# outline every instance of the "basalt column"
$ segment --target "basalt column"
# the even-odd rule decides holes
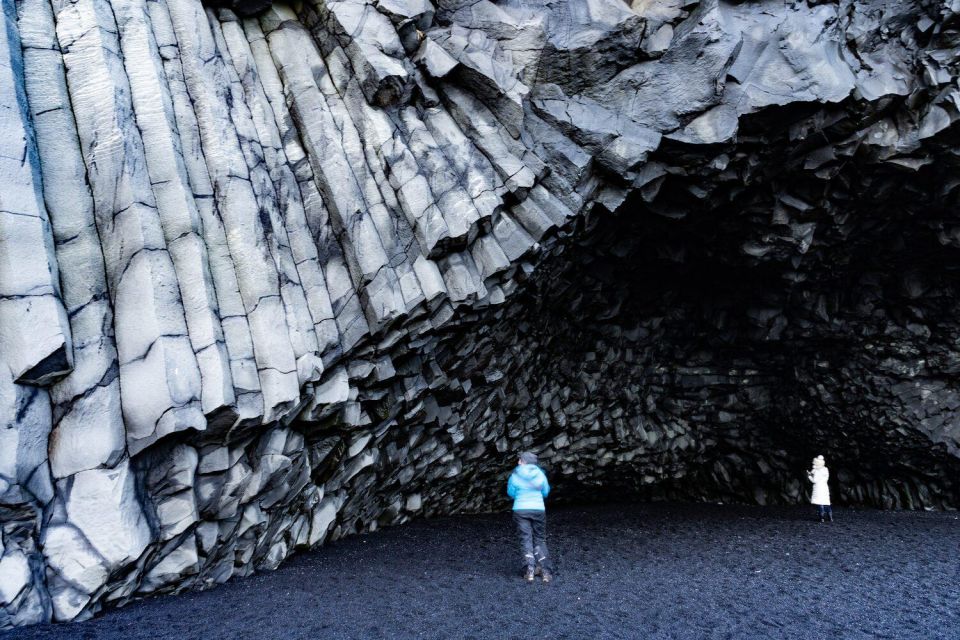
[[[296,550],[420,516],[501,509],[503,476],[521,447],[539,452],[563,498],[597,497],[796,503],[806,500],[803,472],[814,453],[828,456],[839,502],[890,508],[960,507],[958,209],[958,5],[920,0],[762,1],[584,0],[577,2],[421,0],[0,0],[0,627],[83,618],[147,595],[209,586],[277,565]]]

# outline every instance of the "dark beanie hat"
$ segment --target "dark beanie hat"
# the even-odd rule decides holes
[[[524,451],[519,456],[521,461],[525,464],[531,464],[536,465],[538,461],[538,457],[535,453],[528,451]]]

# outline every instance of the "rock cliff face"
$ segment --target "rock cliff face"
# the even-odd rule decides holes
[[[0,0],[0,600],[0,627],[80,618],[145,595],[207,586],[277,565],[294,550],[423,515],[500,508],[503,476],[519,447],[540,451],[564,496],[626,495],[777,502],[803,501],[802,470],[815,452],[828,456],[838,501],[886,507],[960,507],[960,328],[958,130],[958,0],[841,0],[837,2],[622,0],[537,1],[311,0],[289,4],[243,0],[202,5],[198,0]]]

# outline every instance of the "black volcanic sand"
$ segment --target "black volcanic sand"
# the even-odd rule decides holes
[[[82,623],[33,627],[10,632],[4,639],[214,639],[471,638],[960,638],[960,517],[955,513],[891,512],[838,510],[834,525],[812,522],[810,509],[690,505],[607,505],[550,510],[548,532],[558,576],[552,585],[523,583],[516,569],[512,520],[505,514],[434,519],[349,538],[291,559],[278,570],[238,580],[205,592],[152,598]]]

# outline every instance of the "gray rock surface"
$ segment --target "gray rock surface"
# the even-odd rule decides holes
[[[561,3],[437,0],[312,0],[300,2],[165,0],[0,0],[0,587],[0,627],[83,618],[147,595],[209,586],[277,565],[296,550],[419,516],[499,508],[508,459],[521,447],[538,451],[566,499],[601,486],[635,496],[779,503],[803,501],[802,470],[816,452],[831,459],[837,501],[891,508],[960,508],[959,323],[956,120],[960,115],[958,3],[915,0],[766,1],[588,0]]]

